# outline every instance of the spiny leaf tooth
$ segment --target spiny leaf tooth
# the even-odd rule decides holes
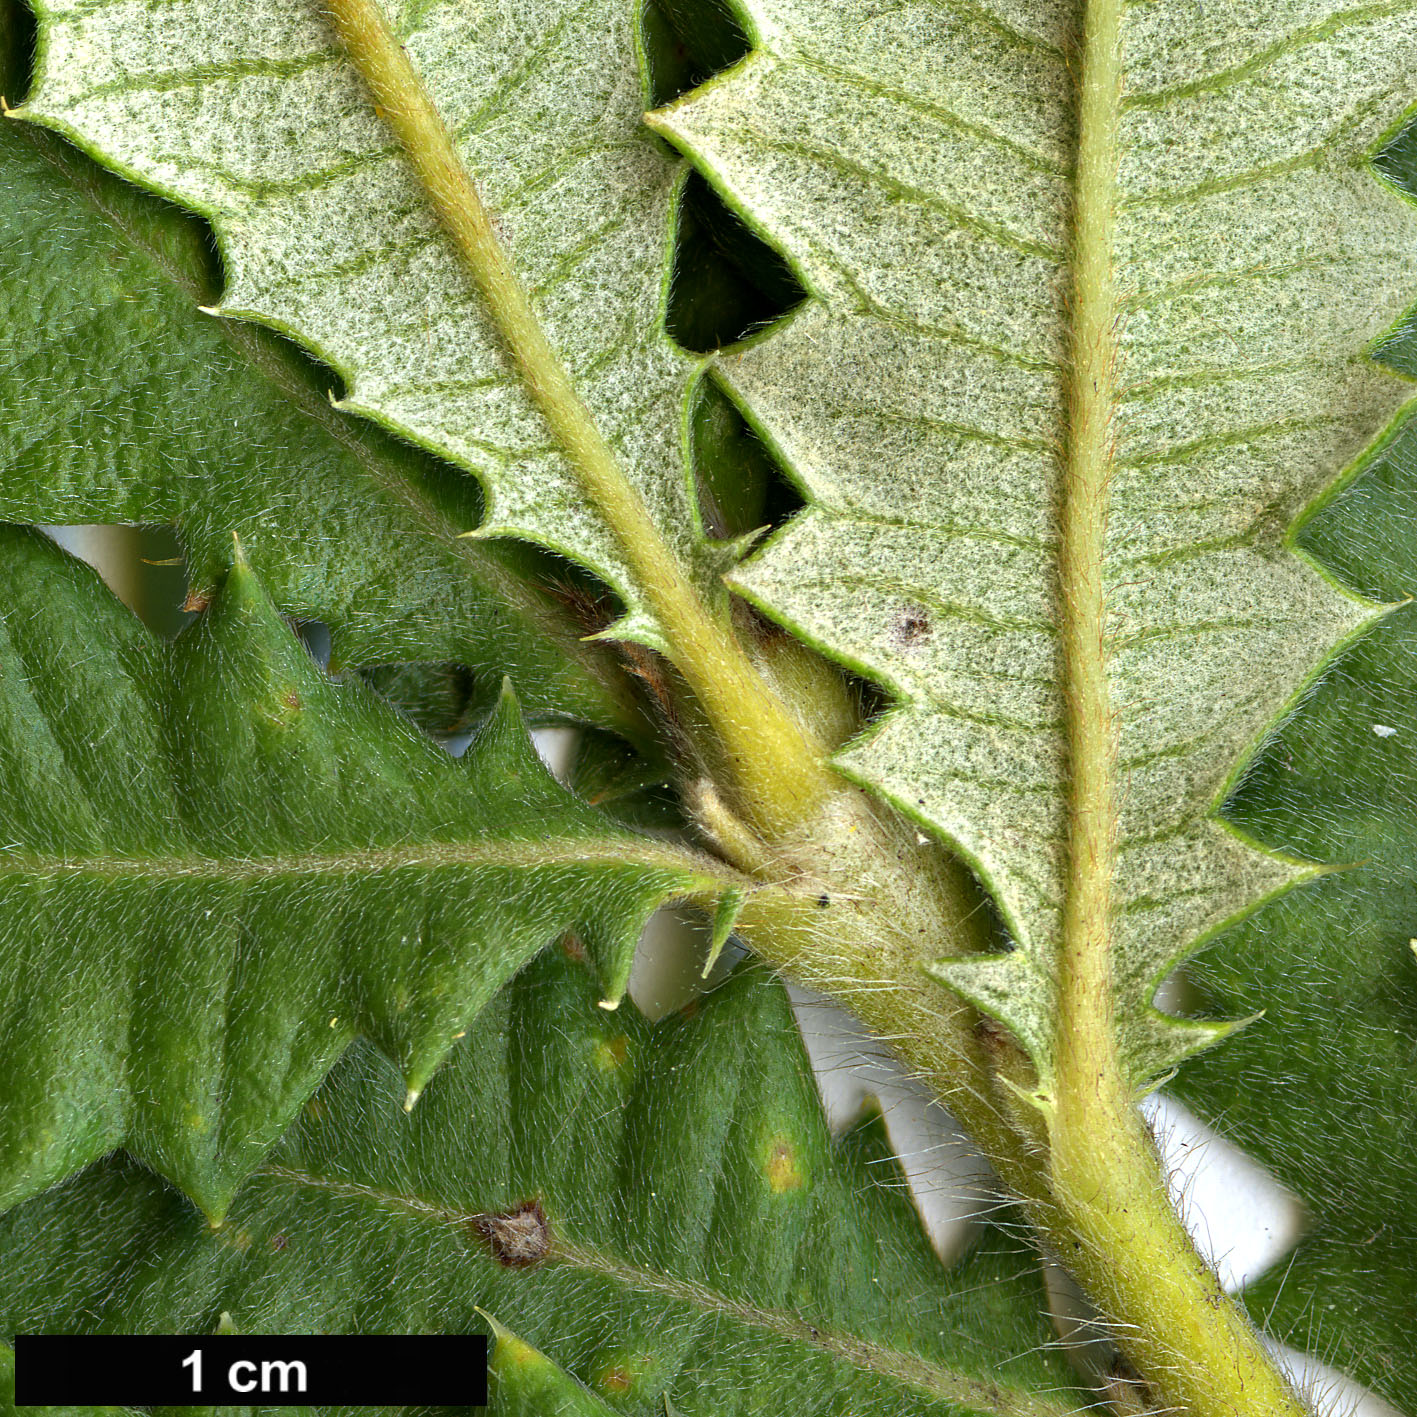
[[[585,638],[591,642],[603,642],[637,644],[654,651],[672,661],[675,647],[667,640],[654,617],[639,611],[631,611],[618,619],[605,629]]]
[[[487,715],[462,757],[468,771],[474,775],[486,770],[493,763],[499,764],[499,771],[532,789],[551,793],[562,798],[568,796],[535,749],[529,734],[515,689],[509,676],[503,676],[496,704]]]
[[[730,889],[721,896],[715,908],[712,921],[710,949],[702,971],[702,978],[708,979],[732,933],[746,898],[745,892],[738,889]]]
[[[1053,1074],[1052,1051],[1053,983],[1022,950],[1017,949],[1007,953],[967,956],[937,961],[924,966],[927,974],[1009,1028],[1037,1068],[1041,1086],[1046,1089]]]
[[[479,1308],[479,1313],[493,1329],[495,1345],[488,1364],[497,1409],[511,1417],[614,1417],[613,1410],[558,1365]]]
[[[715,571],[721,577],[727,579],[739,565],[761,541],[769,529],[763,526],[737,537],[710,543]]]
[[[1260,849],[1220,821],[1202,816],[1160,841],[1136,841],[1120,852],[1114,892],[1117,914],[1114,929],[1119,960],[1119,981],[1127,992],[1148,991],[1176,965],[1201,948],[1223,928],[1249,914],[1274,897],[1326,870]]]
[[[608,911],[594,919],[583,920],[578,933],[594,966],[603,996],[599,1002],[601,1008],[610,1012],[618,1010],[626,995],[635,957],[649,911],[663,901],[645,902],[649,908],[618,916]]]
[[[1183,1061],[1213,1047],[1226,1038],[1260,1019],[1264,1011],[1236,1020],[1207,1020],[1178,1018],[1149,1007],[1133,1016],[1121,1042],[1121,1051],[1124,1072],[1136,1085],[1149,1091],[1164,1085]]]

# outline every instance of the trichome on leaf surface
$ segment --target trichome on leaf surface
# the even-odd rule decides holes
[[[1336,1410],[1278,1360],[1279,1344],[1314,1353],[1395,1410],[1417,1415],[1417,615],[1417,444],[1406,402],[1417,364],[1417,15],[1412,4],[1177,0],[502,0],[4,1],[0,151],[0,517],[0,1069],[0,1332],[494,1332],[495,1403],[505,1412],[1056,1414],[1079,1410],[1254,1417]],[[997,1175],[995,1216],[965,1257],[943,1265],[928,1246],[878,1123],[829,1134],[782,977],[849,1009],[954,1113]],[[1229,1294],[1180,1217],[1139,1101],[1164,1084],[1303,1200],[1306,1231],[1283,1265]],[[190,625],[165,639],[34,528],[67,522],[173,526],[187,564]],[[663,902],[685,902],[750,958],[689,1008],[651,1025],[624,996],[641,928]],[[1043,1265],[1066,1268],[1096,1310],[1086,1364],[1048,1324]],[[567,782],[541,766],[526,724],[577,726]],[[1185,964],[1188,1008],[1160,1009],[1156,989]],[[327,665],[292,631],[327,626]],[[460,762],[434,739],[473,726]]]

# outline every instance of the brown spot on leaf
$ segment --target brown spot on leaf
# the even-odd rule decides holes
[[[632,1379],[623,1366],[615,1365],[603,1371],[600,1377],[599,1385],[605,1391],[617,1396],[623,1396],[629,1393],[632,1387]]]
[[[906,650],[918,647],[931,637],[933,628],[929,614],[922,606],[907,604],[893,612],[888,625],[888,636],[893,646],[899,649]]]
[[[210,592],[194,589],[188,593],[181,607],[182,612],[195,613],[203,613],[209,608],[212,598]]]
[[[592,1384],[601,1391],[613,1397],[622,1398],[630,1395],[643,1386],[646,1375],[650,1373],[654,1365],[653,1355],[618,1349],[607,1356],[592,1377]]]
[[[494,1258],[507,1268],[526,1268],[534,1265],[544,1258],[550,1249],[550,1229],[545,1213],[539,1201],[524,1201],[508,1212],[477,1215],[470,1222],[473,1229],[487,1244]]]
[[[276,1234],[270,1238],[270,1246],[273,1251],[280,1251],[285,1249],[289,1243],[287,1237],[283,1234]]]
[[[582,940],[574,932],[566,932],[561,941],[561,949],[566,958],[577,963],[585,962],[586,957],[586,948]]]

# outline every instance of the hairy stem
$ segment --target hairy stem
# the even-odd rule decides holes
[[[338,36],[369,89],[373,102],[397,136],[433,207],[465,263],[535,404],[578,474],[587,496],[606,520],[674,652],[674,659],[712,724],[742,809],[759,829],[775,835],[805,819],[839,786],[822,752],[756,672],[725,621],[702,603],[581,399],[561,358],[550,344],[527,295],[510,264],[488,212],[420,78],[374,0],[329,0],[328,9]]]
[[[1115,456],[1113,421],[1117,398],[1117,302],[1112,270],[1118,125],[1122,82],[1120,0],[1088,0],[1084,10],[1073,243],[1068,444],[1064,468],[1059,566],[1061,655],[1069,754],[1068,866],[1058,978],[1056,1076],[1049,1125],[1049,1184],[1065,1225],[1064,1259],[1118,1327],[1118,1341],[1163,1401],[1199,1417],[1299,1417],[1302,1407],[1263,1349],[1257,1335],[1198,1255],[1166,1194],[1157,1156],[1123,1073],[1113,1006],[1112,935],[1116,818],[1115,795],[1116,722],[1110,695],[1103,567],[1108,481]]]
[[[675,650],[675,663],[693,695],[685,717],[715,779],[700,795],[700,825],[728,859],[759,881],[795,883],[786,914],[769,908],[755,943],[767,961],[823,988],[883,999],[901,991],[918,1000],[933,1055],[964,1069],[966,1090],[987,1086],[987,1075],[967,1061],[978,1053],[972,1034],[974,1012],[926,981],[919,967],[945,947],[955,953],[988,947],[987,917],[965,869],[831,770],[819,730],[802,726],[833,718],[832,706],[806,703],[800,716],[784,704],[778,677],[746,652],[728,625],[703,606],[578,395],[507,258],[484,204],[419,76],[373,0],[330,0],[329,10],[337,35],[367,85],[374,105],[395,132],[431,202],[488,305],[513,361],[592,500],[611,527]],[[879,1025],[884,1017],[867,1008],[862,1017]],[[790,894],[768,892],[781,904]]]
[[[1056,1099],[1045,1130],[1005,1082],[1027,1082],[1028,1066],[1008,1043],[978,1029],[974,1011],[924,979],[920,966],[940,954],[989,948],[988,929],[962,868],[830,770],[826,747],[760,673],[723,616],[702,602],[587,410],[502,248],[495,226],[416,72],[374,0],[327,0],[334,26],[482,295],[526,388],[615,538],[710,731],[709,766],[726,780],[699,785],[696,815],[724,854],[758,880],[792,882],[792,891],[750,894],[743,922],[766,960],[847,1002],[933,1084],[972,1132],[1050,1241],[1121,1329],[1119,1341],[1162,1400],[1200,1417],[1298,1417],[1302,1411],[1249,1327],[1197,1255],[1166,1196],[1154,1151],[1122,1076],[1111,1009],[1110,886],[1113,870],[1113,724],[1108,693],[1102,560],[1116,375],[1111,236],[1120,67],[1117,0],[1087,2],[1073,268],[1073,369],[1060,574],[1072,787]]]

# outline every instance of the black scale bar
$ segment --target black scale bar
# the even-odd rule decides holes
[[[484,1336],[218,1336],[203,1338],[168,1336],[17,1336],[15,1340],[16,1406],[295,1405],[387,1406],[418,1405],[480,1406],[486,1404],[488,1342]]]

